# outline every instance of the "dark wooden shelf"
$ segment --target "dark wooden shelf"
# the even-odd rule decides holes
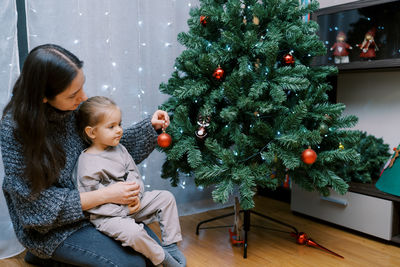
[[[327,64],[330,65],[335,66],[338,68],[339,72],[347,72],[354,71],[356,72],[361,71],[365,71],[369,70],[378,71],[382,70],[386,71],[391,70],[396,70],[400,69],[400,57],[395,59],[374,60],[368,61],[356,61],[348,63],[340,64]]]
[[[375,183],[360,183],[352,182],[348,184],[350,185],[349,190],[351,192],[358,193],[383,199],[389,200],[395,202],[400,202],[400,197],[385,193],[379,190],[375,187]]]
[[[400,244],[400,235],[395,235],[397,236],[393,236],[391,241],[395,243]]]

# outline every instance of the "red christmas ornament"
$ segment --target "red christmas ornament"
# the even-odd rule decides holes
[[[302,232],[298,233],[296,237],[296,241],[297,243],[303,245],[304,243],[305,245],[308,239],[307,234]]]
[[[317,159],[317,155],[316,152],[309,147],[309,148],[304,150],[302,153],[301,158],[303,162],[309,165],[313,164],[316,160]]]
[[[290,178],[288,174],[287,175],[286,173],[285,178],[283,185],[284,188],[290,188]]]
[[[329,121],[333,118],[327,114],[324,115],[324,116],[327,121]]]
[[[217,79],[218,80],[219,80],[223,79],[224,75],[224,71],[220,66],[214,71],[213,76],[213,77]]]
[[[200,23],[204,26],[206,26],[207,22],[207,17],[205,16],[200,16]]]
[[[298,244],[311,246],[317,248],[321,249],[338,257],[343,258],[345,258],[344,257],[324,247],[316,242],[310,238],[308,238],[307,234],[303,232],[296,233],[292,232],[291,235],[292,236],[296,238],[296,241]]]
[[[292,54],[288,53],[289,54],[284,55],[283,59],[285,64],[290,65],[295,63],[295,62],[294,58]]]
[[[170,146],[170,145],[172,141],[172,140],[171,136],[164,131],[162,131],[164,132],[160,134],[157,139],[158,145],[163,148],[165,148],[169,146]]]

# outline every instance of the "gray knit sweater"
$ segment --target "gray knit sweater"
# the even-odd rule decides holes
[[[89,223],[82,211],[79,193],[72,178],[72,174],[75,163],[81,152],[86,146],[78,134],[76,126],[75,112],[61,112],[48,107],[49,132],[63,147],[66,154],[66,163],[60,174],[57,182],[49,188],[41,192],[38,197],[33,197],[27,179],[23,176],[24,168],[24,159],[22,151],[22,144],[15,139],[13,133],[16,125],[12,118],[11,114],[7,114],[0,123],[1,149],[4,166],[5,175],[2,187],[16,235],[21,243],[32,253],[43,258],[49,258],[55,250],[68,236]],[[157,135],[148,118],[129,128],[124,130],[124,136],[121,142],[127,149],[137,164],[145,159],[155,148]]]

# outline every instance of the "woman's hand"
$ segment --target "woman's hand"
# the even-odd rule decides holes
[[[138,200],[138,196],[140,191],[140,185],[135,182],[119,182],[114,184],[110,185],[103,189],[104,190],[104,194],[106,194],[107,201],[108,203],[123,204],[127,205],[135,201],[136,197]]]
[[[155,130],[164,129],[165,129],[169,126],[170,122],[170,120],[167,112],[166,112],[162,110],[157,110],[153,115],[151,120],[152,126],[153,126]]]
[[[136,212],[140,209],[140,201],[139,197],[135,197],[134,201],[132,203],[128,204],[129,214],[132,214]]]
[[[128,205],[134,201],[138,197],[140,190],[140,185],[133,181],[131,182],[119,182],[103,188],[97,190],[86,192],[81,192],[80,194],[82,210],[88,210],[97,206],[109,203],[122,204]]]

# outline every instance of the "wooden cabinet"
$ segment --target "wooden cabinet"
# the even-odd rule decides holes
[[[327,55],[314,61],[314,65],[334,65],[338,67],[340,75],[352,75],[356,73],[342,73],[351,71],[374,72],[379,68],[386,72],[392,68],[400,68],[400,23],[394,14],[400,11],[400,1],[386,0],[363,0],[322,9],[312,14],[312,19],[317,21],[320,25],[319,34],[320,38],[325,44],[328,51]],[[393,242],[400,243],[400,224],[399,220],[400,208],[400,197],[393,196],[382,192],[375,188],[374,184],[362,184],[352,183],[348,193],[340,195],[332,191],[330,197],[323,197],[317,192],[308,192],[294,184],[291,191],[291,207],[292,211],[320,219],[338,225]],[[353,48],[349,53],[349,63],[334,64],[333,53],[330,49],[336,40],[337,34],[343,30],[347,36],[347,41]],[[378,44],[378,50],[375,59],[365,60],[360,59],[360,50],[357,46],[363,39],[365,32],[374,27],[376,31],[375,39]],[[393,124],[387,116],[381,116],[378,122],[368,118],[368,123],[376,122],[376,127],[385,128],[380,122],[384,119]],[[337,88],[337,82],[336,77],[332,77],[332,85],[335,90],[349,90],[353,88]],[[362,81],[365,87],[370,86],[367,81]],[[398,90],[397,84],[393,84],[393,90]],[[350,102],[358,105],[363,106],[361,102]],[[333,96],[332,102],[337,102]],[[347,103],[341,99],[337,99],[341,102]],[[393,127],[391,131],[398,132]],[[371,104],[367,107],[371,110]],[[362,109],[363,115],[366,109]],[[367,116],[372,116],[367,112]],[[398,5],[398,8],[392,8]]]
[[[387,195],[387,198],[369,195],[364,192],[359,192],[349,191],[344,195],[340,195],[333,191],[330,196],[326,197],[321,196],[318,192],[308,192],[294,184],[292,188],[291,199],[291,210],[303,214],[313,217],[380,238],[398,243],[400,243],[399,234],[399,201],[400,199],[383,193],[378,192],[378,194]],[[372,188],[373,185],[364,185],[370,187],[372,191],[378,191]]]

